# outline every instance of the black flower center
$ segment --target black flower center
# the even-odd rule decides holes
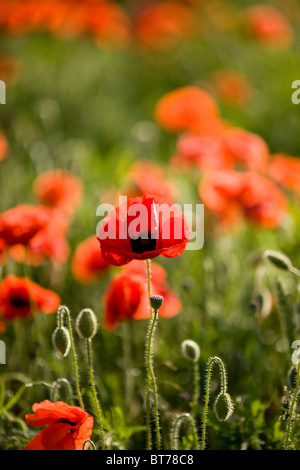
[[[19,297],[14,297],[16,298],[12,298],[10,302],[14,307],[19,308],[25,307],[30,305],[28,299],[21,298]]]
[[[143,237],[139,237],[135,239],[130,238],[131,249],[132,247],[133,252],[138,254],[142,254],[145,252],[151,251],[155,251],[156,247],[156,242],[157,242],[155,238],[151,238],[151,233],[147,233],[147,238]]]

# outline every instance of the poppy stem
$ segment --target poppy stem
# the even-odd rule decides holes
[[[297,366],[297,372],[296,383],[292,400],[289,410],[289,414],[287,426],[286,430],[284,446],[284,450],[288,450],[290,445],[291,445],[291,435],[293,420],[295,417],[295,411],[294,409],[296,405],[298,397],[300,384],[300,361]]]
[[[76,354],[73,337],[72,330],[71,319],[69,309],[65,306],[60,306],[57,313],[58,313],[58,326],[62,326],[63,322],[63,313],[65,313],[67,317],[68,331],[69,329],[71,348],[73,363],[74,370],[75,382],[76,391],[80,407],[84,410],[83,400],[82,399],[80,389],[78,368]]]
[[[124,380],[125,396],[127,410],[131,407],[133,391],[132,374],[132,356],[131,343],[130,326],[127,322],[123,322],[122,326],[123,328],[122,334],[123,346],[123,364]]]
[[[87,338],[86,341],[87,351],[88,365],[90,380],[91,387],[93,396],[94,404],[98,421],[100,434],[101,450],[105,450],[104,436],[103,423],[103,413],[99,398],[97,396],[96,388],[95,386],[93,370],[92,361],[92,356],[91,345],[92,341],[91,338]]]
[[[185,420],[189,421],[190,427],[192,431],[193,437],[194,438],[195,450],[200,450],[196,426],[193,416],[188,413],[183,413],[176,418],[171,436],[171,449],[174,450],[179,450],[179,436],[180,428],[182,424]]]

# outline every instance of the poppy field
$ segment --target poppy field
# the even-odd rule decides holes
[[[0,450],[170,451],[187,452],[206,450],[300,450],[299,392],[300,388],[300,38],[300,4],[298,0],[279,1],[231,0],[0,0]]]

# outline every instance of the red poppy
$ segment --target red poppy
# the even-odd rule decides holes
[[[45,228],[51,219],[52,212],[45,207],[35,206],[24,204],[15,207],[4,212],[0,216],[0,237],[7,246],[10,246],[18,244],[27,245],[34,236],[38,234],[39,231]]]
[[[99,243],[97,239],[96,235],[92,235],[83,241],[76,247],[71,264],[71,268],[73,276],[80,282],[86,284],[93,283],[99,280],[108,270],[110,266],[108,262],[104,260],[99,249]]]
[[[47,313],[52,313],[56,311],[60,304],[60,297],[54,292],[44,288],[26,278],[19,278],[14,275],[8,275],[1,281],[0,302],[0,317],[4,322],[12,320],[15,318],[26,318],[38,312]]]
[[[93,417],[77,406],[72,406],[60,401],[56,402],[52,402],[45,400],[40,403],[35,403],[32,407],[34,414],[25,414],[26,421],[30,426],[39,427],[47,426],[28,443],[24,450],[82,450],[84,441],[91,438],[93,426]],[[87,442],[85,449],[90,446]]]
[[[0,133],[0,161],[2,161],[7,157],[8,151],[8,145],[7,141],[4,136],[4,135]]]
[[[162,128],[172,132],[177,132],[188,131],[200,135],[218,135],[223,128],[223,124],[219,117],[219,112],[216,104],[212,97],[203,90],[195,86],[187,86],[172,91],[166,94],[157,102],[155,110],[155,119]]]
[[[124,267],[123,272],[115,276],[104,295],[104,316],[103,321],[106,328],[110,330],[115,329],[118,324],[123,321],[141,320],[150,318],[150,308],[147,281],[147,270],[146,263],[138,261],[133,261]],[[181,305],[180,301],[174,293],[170,290],[166,280],[166,273],[164,269],[153,261],[151,264],[151,292],[164,297],[164,301],[160,311],[160,317],[171,317],[177,315],[181,309]]]
[[[244,217],[261,226],[268,228],[274,228],[279,226],[286,212],[286,199],[284,195],[272,181],[265,177],[254,172],[249,172],[241,173],[231,170],[219,170],[205,175],[199,186],[199,194],[202,201],[207,209],[215,213],[225,226],[231,226],[240,222]]]
[[[279,183],[286,188],[297,194],[300,194],[300,158],[284,154],[273,154],[272,157],[269,168],[269,174],[275,181]]]
[[[190,229],[188,224],[184,215],[175,205],[164,199],[149,195],[135,198],[129,198],[118,207],[112,210],[107,217],[103,220],[98,234],[103,258],[111,264],[118,266],[126,264],[135,259],[150,259],[160,255],[167,257],[176,257],[182,254],[188,242],[190,234]]]
[[[125,191],[128,197],[136,197],[141,196],[144,194],[150,194],[170,200],[175,200],[177,195],[177,188],[169,181],[167,181],[166,175],[162,167],[152,162],[145,161],[141,161],[133,164],[128,171],[126,175]]]
[[[135,28],[136,37],[143,43],[151,47],[159,48],[163,48],[171,46],[184,36],[190,36],[193,31],[194,33],[196,24],[193,12],[187,5],[182,5],[178,3],[170,1],[162,1],[164,2],[148,5],[141,11],[136,19]]]
[[[216,91],[221,99],[230,104],[238,106],[247,105],[250,101],[253,95],[253,90],[248,80],[244,75],[233,70],[220,70],[214,74],[213,79],[214,84]]]
[[[223,134],[223,142],[224,150],[227,154],[229,159],[231,158],[232,162],[235,167],[242,167],[246,169],[262,172],[265,172],[267,168],[270,156],[269,149],[265,141],[258,135],[240,128],[233,127],[225,130]]]
[[[63,169],[54,169],[40,174],[36,179],[33,186],[33,190],[36,197],[41,204],[60,210],[67,214],[73,213],[80,201],[82,193],[82,185],[81,180]]]
[[[289,47],[293,39],[293,31],[290,23],[287,17],[278,9],[270,5],[256,5],[246,10],[246,22],[249,29],[252,34],[265,45],[283,48]]]

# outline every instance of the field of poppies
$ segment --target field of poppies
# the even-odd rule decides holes
[[[300,385],[300,97],[300,5],[299,0],[271,1],[237,0],[0,0],[0,450],[178,450],[300,450],[300,429],[298,401]]]

